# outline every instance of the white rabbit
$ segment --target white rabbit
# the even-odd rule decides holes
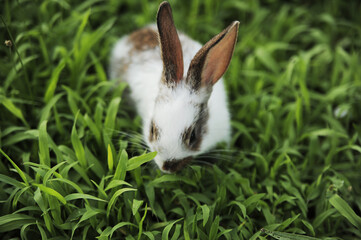
[[[237,38],[239,22],[235,21],[219,34],[214,37],[203,46],[182,33],[178,33],[174,25],[171,8],[168,2],[162,2],[159,7],[157,15],[157,25],[152,25],[134,32],[120,39],[116,44],[111,54],[110,67],[110,79],[118,79],[126,81],[130,85],[131,97],[136,104],[137,112],[141,115],[143,122],[143,132],[144,138],[151,151],[157,151],[158,153],[154,160],[160,169],[165,172],[173,172],[181,169],[196,155],[203,153],[222,141],[230,142],[230,116],[227,106],[227,101],[222,77],[230,62]]]

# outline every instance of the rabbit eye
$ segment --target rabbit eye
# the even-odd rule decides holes
[[[189,128],[185,133],[183,140],[185,144],[188,148],[193,149],[194,146],[197,145],[198,140],[197,129],[196,127],[192,127],[194,128]]]
[[[196,121],[190,126],[184,130],[182,134],[182,138],[183,144],[188,150],[193,151],[199,151],[202,143],[203,137],[207,132],[208,110],[207,106],[205,104],[201,104],[199,107],[199,112],[196,117],[197,117]]]
[[[154,124],[151,124],[150,133],[151,136],[155,135],[154,134]]]
[[[193,129],[190,135],[189,140],[189,146],[195,145],[194,144],[196,141],[197,140],[196,135],[196,131],[197,130]]]
[[[154,122],[153,120],[151,123],[150,130],[149,141],[154,141],[158,139],[159,131],[157,127]]]

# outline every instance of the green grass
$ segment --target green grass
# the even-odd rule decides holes
[[[155,153],[147,153],[140,140],[141,120],[135,113],[126,96],[124,83],[115,87],[107,79],[108,58],[112,46],[119,37],[153,21],[160,1],[113,0],[109,1],[90,0],[82,1],[49,0],[41,1],[19,0],[3,0],[1,4],[0,42],[0,234],[3,239],[193,239],[361,239],[361,40],[361,6],[358,1],[303,1],[203,0],[171,1],[177,27],[201,42],[205,42],[235,19],[241,22],[238,41],[232,62],[225,76],[232,116],[233,135],[230,149],[219,147],[176,175],[163,175],[150,161]],[[4,44],[5,40],[11,40],[13,44],[10,48]]]

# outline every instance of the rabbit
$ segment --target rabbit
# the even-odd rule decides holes
[[[177,32],[173,20],[171,5],[167,2],[162,2],[159,7],[157,15],[157,22],[123,37],[116,43],[111,53],[110,62],[110,78],[128,82],[130,89],[130,97],[134,101],[138,113],[142,119],[144,139],[151,151],[156,151],[155,163],[163,172],[172,173],[181,169],[189,163],[193,157],[203,153],[210,149],[220,142],[230,142],[231,129],[230,124],[230,115],[227,105],[227,99],[222,76],[227,69],[233,54],[237,39],[239,22],[235,21],[203,46],[181,32]]]

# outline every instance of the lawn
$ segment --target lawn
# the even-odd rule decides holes
[[[107,77],[110,50],[118,38],[153,21],[160,1],[135,0],[2,0],[0,10],[0,235],[2,239],[218,239],[361,239],[361,4],[356,0],[345,1],[209,0],[171,0],[176,27],[203,44],[234,20],[240,20],[239,35],[233,58],[225,77],[232,120],[232,140],[230,146],[221,145],[200,157],[178,174],[162,174],[151,161],[155,154],[146,150],[141,138],[142,121],[134,110],[128,97],[126,84],[114,85]]]

